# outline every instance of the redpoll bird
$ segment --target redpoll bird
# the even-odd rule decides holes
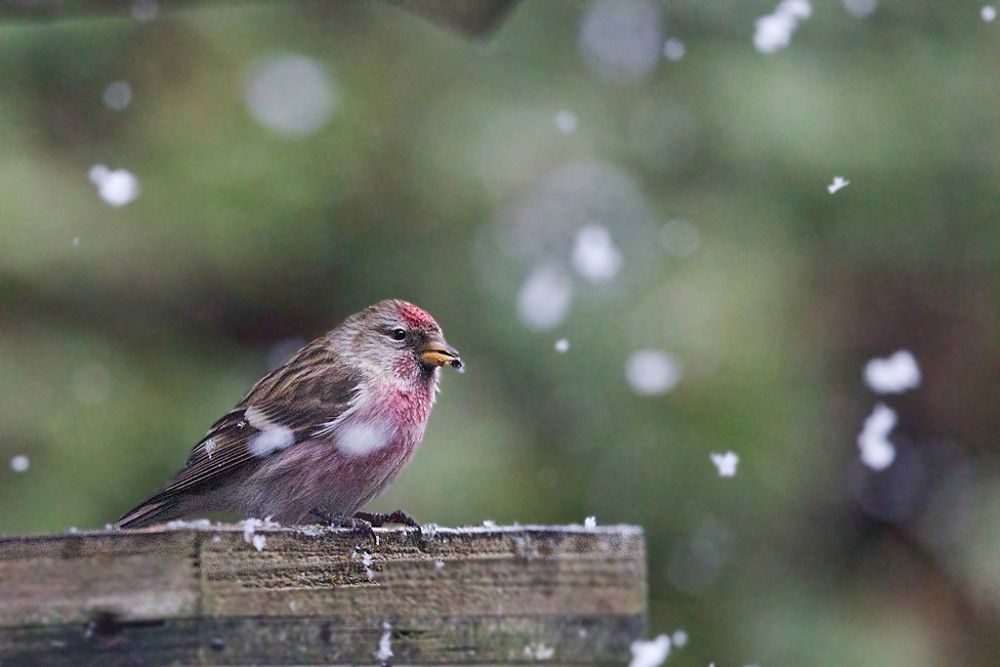
[[[116,525],[123,528],[138,527],[203,512],[234,511],[248,517],[268,517],[285,524],[303,523],[312,515],[348,520],[392,482],[420,443],[438,390],[439,368],[446,364],[462,369],[458,352],[445,343],[440,327],[430,315],[412,304],[388,299],[347,318],[342,325],[302,348],[289,361],[259,381],[236,407],[216,422],[192,451],[185,466],[163,490],[123,516]]]

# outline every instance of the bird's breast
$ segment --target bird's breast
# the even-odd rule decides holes
[[[338,450],[351,457],[365,457],[387,448],[410,450],[418,444],[422,438],[433,401],[433,393],[409,392],[392,389],[387,391],[369,393],[364,401],[333,429],[334,440]]]
[[[378,409],[384,413],[403,423],[408,423],[425,425],[433,407],[436,394],[437,380],[433,377],[405,389],[394,387],[382,393]]]

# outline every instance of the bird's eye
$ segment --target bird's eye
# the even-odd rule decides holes
[[[406,338],[406,334],[405,330],[397,328],[391,331],[390,335],[393,340],[397,341],[401,341]]]

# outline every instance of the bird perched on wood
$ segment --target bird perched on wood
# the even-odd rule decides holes
[[[139,527],[204,512],[235,511],[246,517],[271,517],[280,523],[297,524],[316,516],[351,526],[356,521],[412,523],[402,511],[384,515],[356,512],[386,488],[412,456],[421,441],[438,390],[439,368],[447,364],[462,370],[459,352],[445,342],[439,325],[428,313],[410,303],[387,299],[347,318],[340,326],[299,350],[290,360],[258,382],[235,408],[219,419],[193,449],[183,470],[161,491],[124,515],[116,525],[123,528]]]

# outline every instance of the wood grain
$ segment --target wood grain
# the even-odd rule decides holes
[[[591,528],[534,526],[449,529],[375,529],[375,540],[360,531],[314,527],[258,527],[251,532],[240,525],[182,525],[178,527],[0,539],[0,665],[286,665],[375,664],[380,641],[387,634],[395,665],[544,663],[554,665],[627,664],[630,643],[644,632],[646,605],[645,545],[641,529],[625,526]]]

